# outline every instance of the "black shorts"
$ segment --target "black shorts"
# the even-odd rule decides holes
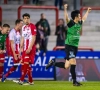
[[[72,58],[75,58],[77,54],[78,48],[74,46],[68,45],[66,44],[65,46],[66,58],[68,60]]]

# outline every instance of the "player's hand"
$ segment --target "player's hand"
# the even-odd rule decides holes
[[[3,54],[3,50],[0,50],[0,54]]]
[[[21,59],[21,54],[22,53],[18,54],[18,58]]]
[[[65,4],[64,7],[64,9],[67,9],[68,5],[69,4]]]
[[[22,59],[18,62],[21,64],[22,64]]]
[[[26,52],[26,54],[29,54],[31,50],[32,49],[27,49]]]
[[[23,52],[23,48],[20,48],[20,53]]]
[[[21,58],[22,52],[23,52],[23,48],[20,48],[18,58]]]
[[[17,60],[18,60],[18,55],[16,54],[14,54],[14,59]]]
[[[56,33],[59,34],[60,34],[60,32]]]
[[[45,37],[41,34],[40,38],[41,36],[41,40],[42,39]]]
[[[6,50],[3,50],[3,53],[6,53]]]
[[[92,10],[91,7],[88,7],[88,10],[86,11],[90,12]]]
[[[39,43],[37,43],[36,46],[37,49],[41,48],[40,47]]]

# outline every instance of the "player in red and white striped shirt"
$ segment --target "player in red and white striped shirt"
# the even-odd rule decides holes
[[[2,81],[4,81],[11,73],[15,71],[18,66],[19,63],[21,59],[20,56],[20,52],[19,54],[20,50],[20,41],[21,37],[20,30],[21,30],[23,25],[23,21],[20,19],[19,19],[15,21],[15,28],[12,29],[9,34],[9,38],[10,50],[10,54],[13,58],[13,65],[9,70],[3,77]],[[8,47],[9,47],[9,46],[8,45]]]
[[[22,28],[22,33],[21,46],[21,50],[23,50],[22,57],[22,65],[23,63],[22,67],[23,71],[22,69],[22,73],[19,83],[20,84],[22,85],[23,83],[24,77],[25,79],[26,73],[28,75],[29,83],[27,84],[32,85],[33,84],[32,75],[31,64],[35,63],[34,62],[35,55],[36,49],[36,43],[35,45],[36,39],[36,28],[34,24],[30,23],[30,15],[28,13],[24,13],[26,14],[23,14],[23,20],[25,24]]]

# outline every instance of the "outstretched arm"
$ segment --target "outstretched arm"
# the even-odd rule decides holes
[[[82,18],[83,23],[87,18],[88,15],[91,10],[91,8],[89,6],[85,14]]]
[[[64,14],[66,22],[68,23],[69,21],[67,10],[68,5],[66,3],[64,6]]]

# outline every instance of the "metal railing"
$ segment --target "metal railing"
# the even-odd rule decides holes
[[[56,14],[56,18],[55,19],[56,23],[56,27],[58,24],[59,12],[58,8],[54,6],[35,6],[25,5],[21,5],[23,6],[19,6],[18,11],[18,19],[22,18],[21,17],[21,10],[24,9],[48,9],[55,10]]]
[[[93,48],[89,47],[78,47],[78,50],[83,50],[94,51]],[[65,49],[65,46],[57,46],[53,48],[53,51]]]

